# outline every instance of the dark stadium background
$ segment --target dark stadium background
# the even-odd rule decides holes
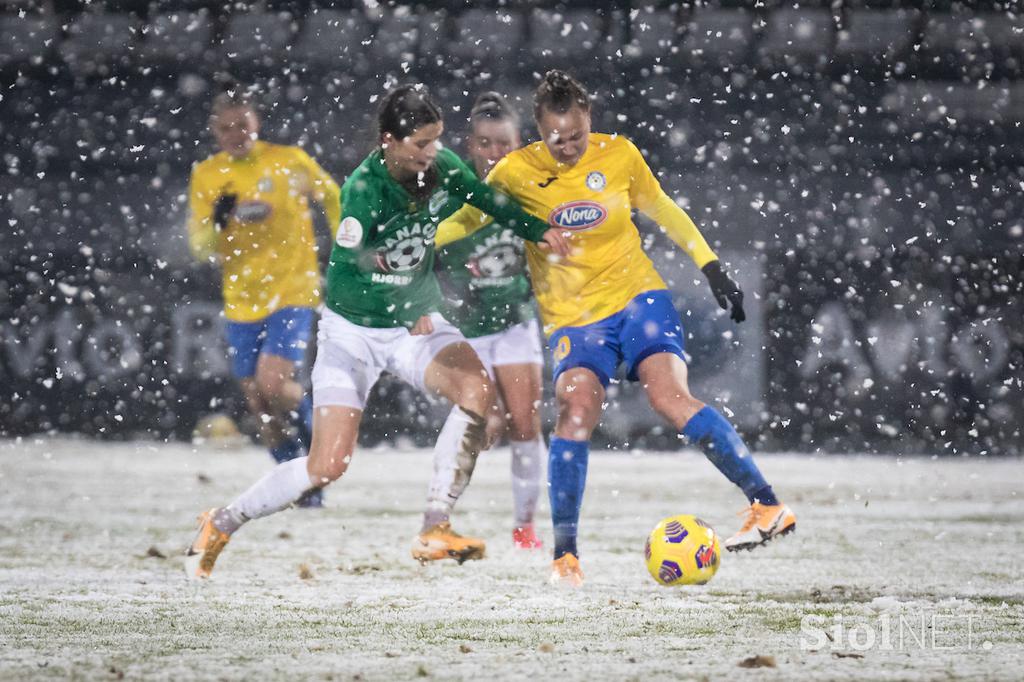
[[[241,412],[220,344],[216,271],[191,262],[183,239],[189,166],[213,151],[205,126],[210,98],[230,77],[254,86],[264,119],[264,139],[303,146],[340,181],[371,148],[374,101],[392,84],[418,79],[428,84],[446,109],[447,141],[458,150],[471,98],[486,88],[509,93],[529,121],[529,92],[547,67],[570,68],[596,95],[594,129],[627,134],[641,147],[669,193],[679,197],[741,277],[754,318],[736,330],[707,300],[702,276],[660,236],[651,236],[651,251],[689,315],[685,318],[697,395],[718,396],[760,448],[838,451],[1021,454],[1024,411],[1021,244],[1024,233],[1024,19],[1016,2],[875,2],[529,3],[163,2],[6,2],[0,3],[0,214],[0,435],[71,431],[106,438],[188,438],[198,417],[216,410]],[[443,410],[390,381],[381,383],[364,424],[363,443],[404,436],[428,444]],[[677,444],[627,386],[616,386],[600,440],[615,447],[672,447]]]

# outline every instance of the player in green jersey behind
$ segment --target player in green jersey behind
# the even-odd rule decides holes
[[[513,544],[522,549],[539,549],[542,544],[534,529],[533,519],[539,496],[541,463],[547,453],[540,429],[543,357],[522,240],[512,229],[499,223],[492,223],[469,237],[446,246],[438,252],[440,280],[447,299],[445,317],[456,325],[476,352],[495,383],[497,395],[488,425],[492,442],[507,432],[510,446],[514,511]],[[485,178],[493,166],[507,154],[521,146],[518,114],[499,93],[487,92],[477,98],[470,112],[470,129],[467,146],[468,156],[478,177]]]
[[[342,187],[342,217],[328,267],[326,306],[318,327],[318,351],[312,374],[314,410],[313,437],[309,455],[281,463],[230,504],[201,514],[198,533],[188,551],[187,571],[191,577],[206,578],[231,535],[247,521],[281,511],[313,487],[326,485],[340,477],[352,461],[366,397],[382,372],[386,370],[421,389],[447,398],[455,405],[440,433],[434,451],[435,483],[421,533],[414,539],[413,557],[423,561],[451,558],[461,561],[483,557],[484,541],[460,536],[450,528],[449,514],[470,479],[480,450],[486,447],[486,417],[492,408],[494,391],[484,367],[461,333],[440,315],[442,297],[434,270],[434,236],[439,222],[468,202],[526,239],[547,244],[555,255],[564,256],[569,251],[563,234],[523,211],[514,201],[484,185],[455,154],[441,146],[442,114],[421,85],[397,87],[383,99],[378,117],[378,148],[357,167]]]

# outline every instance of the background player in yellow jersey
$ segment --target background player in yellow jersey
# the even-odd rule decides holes
[[[238,91],[217,95],[212,106],[210,129],[221,151],[193,167],[190,188],[188,232],[191,250],[197,259],[215,259],[223,269],[224,315],[233,373],[240,382],[250,412],[258,418],[262,440],[278,463],[300,456],[303,444],[290,435],[289,418],[296,413],[299,433],[308,448],[312,416],[312,402],[294,376],[304,357],[316,307],[320,302],[321,282],[310,202],[317,201],[323,208],[333,235],[340,219],[340,188],[301,148],[268,143],[258,139],[259,119],[253,103]],[[322,502],[318,489],[302,500],[303,506],[319,506]]]
[[[636,208],[659,224],[704,272],[719,304],[738,322],[745,320],[742,291],[726,273],[692,220],[664,192],[637,148],[624,137],[591,132],[590,99],[584,87],[562,71],[549,71],[534,94],[534,113],[541,140],[509,154],[493,170],[487,181],[516,198],[526,210],[564,229],[570,244],[569,257],[557,258],[532,244],[526,245],[531,277],[555,363],[554,376],[558,415],[549,453],[549,490],[555,536],[552,581],[573,585],[582,584],[576,538],[588,460],[590,435],[599,421],[606,388],[620,363],[625,363],[628,378],[642,383],[653,409],[671,423],[683,437],[700,446],[715,466],[744,492],[750,502],[747,523],[724,544],[731,550],[754,547],[795,527],[795,515],[776,498],[732,425],[719,412],[690,395],[683,352],[683,328],[666,286],[644,251],[630,212]],[[437,236],[439,246],[475,231],[487,219],[468,206],[443,224]]]

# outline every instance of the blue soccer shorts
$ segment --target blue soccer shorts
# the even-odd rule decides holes
[[[264,319],[254,322],[228,322],[226,326],[226,334],[233,375],[239,379],[249,378],[255,375],[258,359],[261,354],[267,354],[279,356],[301,365],[304,360],[311,333],[314,313],[313,309],[302,307],[287,307],[276,311]]]
[[[594,372],[606,388],[621,362],[626,364],[628,380],[637,381],[637,368],[642,361],[653,354],[667,352],[684,358],[684,341],[681,319],[672,302],[671,295],[667,290],[655,290],[642,293],[630,301],[624,309],[602,320],[584,326],[559,328],[549,338],[549,347],[553,350],[555,364],[553,372],[554,382],[564,371],[578,367],[584,367]]]

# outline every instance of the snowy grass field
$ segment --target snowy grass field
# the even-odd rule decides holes
[[[587,584],[576,593],[547,586],[548,553],[513,552],[509,536],[511,500],[507,450],[485,454],[455,520],[456,528],[488,538],[488,558],[477,563],[418,566],[407,553],[416,530],[431,465],[429,451],[379,449],[359,452],[348,475],[330,491],[323,511],[290,511],[251,524],[235,535],[208,584],[186,582],[180,560],[198,510],[227,501],[271,466],[269,458],[255,447],[223,450],[180,444],[113,444],[63,439],[0,441],[0,679],[451,679],[1020,679],[1024,663],[1024,477],[1020,460],[761,455],[761,467],[799,517],[797,533],[758,551],[726,556],[716,578],[705,587],[665,589],[652,582],[643,565],[643,538],[660,517],[697,512],[725,536],[737,528],[744,500],[700,455],[598,453],[592,456],[580,545]],[[539,524],[549,545],[551,532],[544,500]]]

